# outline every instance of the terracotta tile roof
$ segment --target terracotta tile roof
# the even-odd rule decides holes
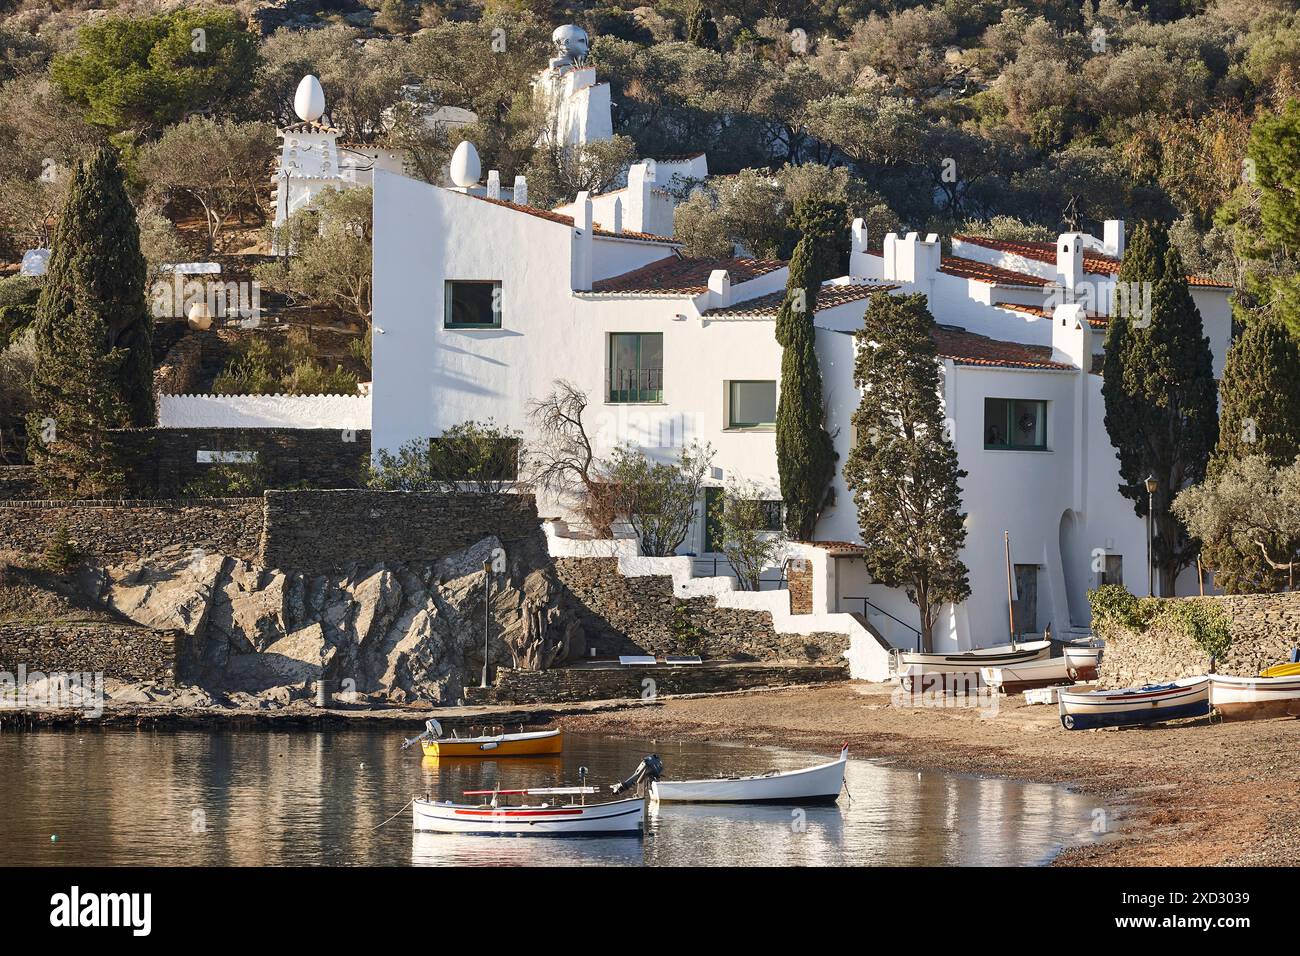
[[[766,260],[742,258],[690,258],[677,254],[620,275],[593,282],[592,292],[634,294],[679,294],[698,295],[708,291],[708,277],[716,269],[725,269],[730,275],[733,284],[744,282],[785,267],[787,263],[782,260]]]
[[[552,211],[523,205],[500,199],[493,199],[483,196],[472,196],[479,200],[568,226],[572,228],[574,224],[574,217]],[[620,238],[663,243],[676,246],[681,244],[674,239],[647,233],[626,230],[617,234],[604,228],[598,223],[593,223],[595,235],[611,238]]]
[[[1057,263],[1055,242],[1003,240],[966,235],[955,235],[955,239],[1051,264]],[[1084,270],[1090,274],[1113,275],[1118,273],[1121,265],[1120,260],[1085,246],[1083,257]],[[1188,275],[1187,279],[1190,285],[1208,287],[1231,288],[1230,284],[1202,276]]]
[[[1053,311],[1044,306],[1039,306],[1008,302],[993,302],[995,307],[1041,317],[1048,318],[1053,315]],[[1090,325],[1094,328],[1104,329],[1107,325],[1108,317],[1097,313],[1086,313],[1086,317]]]
[[[885,292],[898,288],[898,286],[878,283],[824,284],[818,292],[817,311],[825,311],[849,303],[865,299],[877,292]],[[705,312],[705,317],[775,317],[786,298],[787,290],[783,289],[769,294]]]
[[[279,135],[296,133],[300,134],[307,133],[324,133],[337,134],[338,130],[336,128],[312,121],[303,121],[291,124],[278,131]]]
[[[994,266],[975,260],[954,256],[942,257],[940,271],[950,275],[1006,286],[1045,286],[1053,283],[1049,280],[1025,273],[1016,272]]]
[[[960,365],[995,367],[1073,370],[1074,366],[1067,363],[1054,362],[1051,358],[1052,350],[1050,346],[1029,345],[993,339],[951,326],[938,325],[932,335],[940,357],[951,360]]]

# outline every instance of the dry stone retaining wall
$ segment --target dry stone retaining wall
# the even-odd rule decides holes
[[[1229,614],[1232,646],[1225,658],[1216,663],[1217,673],[1236,676],[1255,676],[1264,668],[1286,660],[1291,650],[1300,643],[1300,592],[1259,595],[1236,595],[1170,599],[1216,602]],[[1107,642],[1099,677],[1104,687],[1134,686],[1207,673],[1207,657],[1201,647],[1189,637],[1157,625],[1140,633],[1124,630],[1102,633]]]
[[[216,499],[166,502],[150,501],[0,501],[0,550],[41,555],[60,526],[67,526],[70,539],[82,553],[104,559],[146,555],[176,545],[252,560],[257,556],[262,526],[262,499]]]
[[[25,667],[29,679],[36,672],[90,672],[125,681],[146,681],[170,684],[174,681],[178,644],[183,635],[179,632],[97,622],[76,623],[55,622],[47,624],[0,624],[0,671],[16,674],[20,666]]]

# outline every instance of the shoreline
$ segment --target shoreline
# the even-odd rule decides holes
[[[1293,866],[1300,856],[1300,723],[1294,718],[1224,723],[1201,717],[1154,727],[1067,732],[1061,727],[1055,705],[1026,705],[1019,696],[997,698],[996,711],[969,706],[898,706],[893,686],[847,682],[641,699],[531,705],[418,708],[316,707],[306,703],[264,710],[110,703],[98,719],[76,711],[0,711],[0,733],[28,730],[277,730],[391,728],[395,733],[415,731],[432,715],[449,728],[488,725],[560,726],[568,730],[633,736],[655,740],[718,740],[779,747],[833,757],[846,740],[852,756],[915,771],[990,777],[1061,786],[1097,800],[1094,818],[1103,826],[1097,841],[1067,845],[1050,860],[1054,866]]]

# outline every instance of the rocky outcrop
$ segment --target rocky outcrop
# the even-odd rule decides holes
[[[583,652],[586,643],[573,615],[564,611],[565,596],[535,544],[526,541],[508,552],[494,535],[434,562],[382,562],[323,575],[263,568],[242,559],[173,547],[138,561],[105,569],[101,596],[106,605],[130,620],[153,628],[180,630],[191,637],[178,677],[222,694],[264,694],[277,688],[306,697],[322,679],[332,691],[405,702],[456,703],[468,683],[477,684],[483,664],[485,612],[490,615],[489,666],[539,669]],[[494,564],[490,607],[485,607],[483,563]]]

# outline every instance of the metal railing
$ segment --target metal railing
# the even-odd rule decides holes
[[[871,602],[867,597],[851,596],[841,597],[841,601],[861,601],[863,605],[863,617],[868,617],[867,609],[868,607],[891,620],[915,635],[916,650],[921,650],[921,634],[919,630]]]
[[[609,370],[607,378],[607,391],[610,402],[661,402],[663,398],[663,368],[614,368]]]
[[[726,557],[718,554],[705,557],[694,556],[692,573],[694,577],[716,577],[725,576],[739,579],[739,575]],[[758,590],[777,590],[786,589],[788,585],[785,563],[780,568],[774,567],[766,569],[760,574]]]

